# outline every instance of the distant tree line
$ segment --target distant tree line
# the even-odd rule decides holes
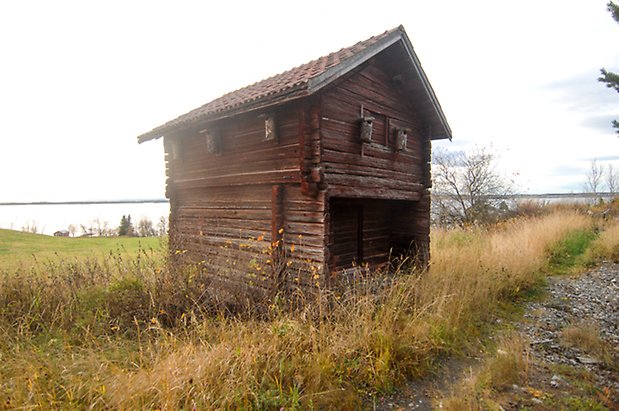
[[[103,221],[97,218],[85,224],[70,224],[67,229],[71,237],[79,236],[90,237],[88,236],[105,237],[126,236],[143,237],[164,236],[167,234],[168,224],[167,218],[162,215],[156,225],[148,217],[142,217],[135,227],[133,223],[130,215],[123,215],[118,227],[113,227],[107,221]],[[43,232],[36,221],[31,221],[21,227],[21,231],[35,234]]]
[[[617,194],[619,189],[619,177],[612,163],[607,164],[605,168],[594,159],[591,163],[589,168],[586,173],[586,178],[584,188],[585,192],[596,194],[603,192],[607,192],[611,194]]]
[[[165,217],[161,217],[156,227],[154,226],[152,221],[146,217],[142,217],[138,222],[135,228],[133,224],[130,215],[123,215],[121,219],[120,224],[117,230],[117,235],[122,236],[136,236],[141,237],[164,236],[167,232],[167,221]]]
[[[155,226],[148,217],[141,217],[136,226],[132,220],[131,215],[122,215],[119,226],[115,228],[110,228],[106,222],[100,224],[98,220],[93,220],[94,226],[88,227],[82,226],[82,235],[86,234],[100,236],[119,236],[142,237],[165,236],[167,233],[167,227],[168,223],[166,218],[162,216]]]

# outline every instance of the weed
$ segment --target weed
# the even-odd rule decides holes
[[[619,370],[619,358],[613,358],[611,346],[601,338],[600,331],[597,327],[589,324],[580,323],[569,326],[562,330],[561,335],[561,344],[568,347],[575,347],[588,354],[593,356],[600,361],[607,367],[611,369]]]
[[[471,371],[455,389],[451,396],[441,400],[442,409],[451,410],[457,410],[468,409],[472,410],[501,408],[493,402],[494,393],[499,392],[515,384],[522,385],[527,384],[530,362],[528,342],[517,334],[509,333],[502,337],[493,353],[486,358],[484,362],[476,372]]]
[[[334,291],[316,285],[317,293],[300,297],[308,303],[298,306],[276,293],[264,309],[233,313],[216,304],[219,290],[212,287],[219,273],[209,273],[199,264],[175,271],[162,264],[162,252],[146,250],[132,256],[120,248],[103,258],[72,258],[64,254],[26,267],[4,269],[0,281],[0,396],[23,408],[182,409],[199,408],[355,408],[361,406],[363,397],[389,391],[405,378],[425,375],[441,355],[456,353],[479,337],[480,330],[494,319],[501,306],[522,297],[538,286],[550,247],[575,230],[587,230],[590,224],[586,216],[568,211],[532,219],[526,218],[505,222],[495,228],[440,230],[433,233],[430,270],[422,273],[404,268],[393,274],[353,272],[349,288]],[[510,354],[488,365],[487,381],[482,383],[482,391],[499,389],[510,381],[526,379],[526,352],[505,342],[500,348]]]

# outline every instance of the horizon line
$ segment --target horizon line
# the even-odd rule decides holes
[[[127,199],[105,200],[85,200],[63,201],[36,201],[22,202],[16,201],[0,202],[0,206],[38,205],[81,205],[104,204],[132,204],[155,203],[170,203],[169,199],[162,198],[156,199]],[[594,198],[600,196],[605,197],[616,196],[618,193],[606,192],[600,192],[596,193],[586,192],[580,192],[578,193],[546,193],[538,194],[522,193],[503,195],[491,196],[489,197],[504,198],[551,198],[588,197]],[[434,193],[431,195],[439,197],[445,196],[445,193]]]

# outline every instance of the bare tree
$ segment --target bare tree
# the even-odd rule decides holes
[[[435,151],[433,158],[433,175],[434,181],[433,202],[441,223],[471,223],[478,222],[483,223],[492,221],[509,210],[505,202],[506,197],[513,193],[513,183],[496,170],[496,157],[485,148],[477,148],[467,153],[463,152],[457,152]]]
[[[75,237],[75,235],[77,231],[77,227],[75,225],[71,224],[69,224],[68,228],[69,234],[70,232],[71,237]]]
[[[140,237],[144,237],[155,236],[156,232],[154,228],[153,229],[153,224],[151,220],[146,217],[142,217],[139,221],[137,227],[137,232]]]
[[[589,170],[586,173],[585,191],[590,193],[597,194],[601,186],[603,171],[601,166],[597,163],[597,159],[592,159]]]
[[[80,229],[83,237],[90,237],[94,235],[94,228],[92,227],[92,223],[90,226],[83,225],[85,224],[80,224]]]
[[[607,167],[606,179],[606,183],[609,193],[614,194],[616,194],[619,187],[619,178],[616,173],[615,173],[613,164],[608,164]]]
[[[21,231],[29,233],[36,234],[40,232],[38,224],[35,220],[30,221],[32,222],[27,223],[23,226],[21,227]]]
[[[167,234],[168,226],[168,222],[166,217],[165,216],[161,216],[157,225],[157,235],[161,237],[165,236]]]

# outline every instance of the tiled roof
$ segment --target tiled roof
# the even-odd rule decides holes
[[[363,54],[370,49],[404,32],[401,26],[340,50],[266,79],[224,95],[206,104],[139,136],[137,141],[142,142],[163,136],[167,133],[196,121],[205,121],[211,118],[221,116],[228,112],[238,113],[266,105],[274,104],[292,98],[311,94],[310,82],[337,70],[341,66],[355,57]]]

